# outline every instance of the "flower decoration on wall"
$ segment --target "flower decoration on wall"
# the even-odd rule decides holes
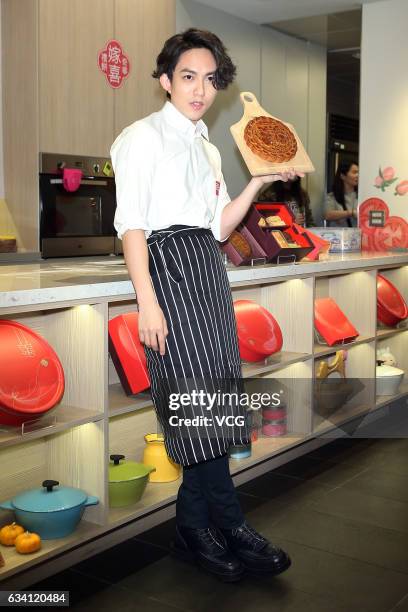
[[[408,192],[408,180],[404,180],[402,181],[396,185],[394,195],[398,195],[402,196],[407,194]]]
[[[374,186],[384,192],[386,188],[399,179],[395,176],[395,169],[392,167],[387,167],[382,170],[380,165],[379,169],[379,173],[374,182]]]

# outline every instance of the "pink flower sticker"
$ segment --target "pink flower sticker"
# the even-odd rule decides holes
[[[395,194],[393,195],[398,195],[402,196],[408,193],[408,180],[403,180],[405,181],[402,181],[398,184],[397,185],[395,189]]]
[[[395,174],[395,172],[394,168],[390,167],[386,167],[382,172],[382,176],[384,180],[388,181],[394,178]]]
[[[393,175],[395,175],[395,169],[392,167],[387,167],[382,170],[380,165],[379,170],[379,175],[375,178],[374,182],[374,186],[379,189],[380,189],[384,192],[386,187],[390,186],[393,183],[399,179]]]

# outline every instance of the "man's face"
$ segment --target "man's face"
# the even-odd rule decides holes
[[[215,98],[217,91],[213,85],[214,74],[217,68],[216,62],[212,53],[207,48],[195,48],[182,53],[176,66],[171,82],[165,74],[161,75],[160,82],[162,86],[171,96],[171,102],[180,112],[194,123],[201,119],[205,113],[211,106]]]

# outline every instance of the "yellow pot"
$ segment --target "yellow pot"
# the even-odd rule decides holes
[[[163,435],[151,433],[153,434],[146,434],[144,437],[146,444],[143,455],[143,464],[154,466],[157,471],[149,473],[149,482],[168,482],[176,480],[180,477],[182,469],[181,466],[173,462],[167,455],[164,443],[164,439]]]

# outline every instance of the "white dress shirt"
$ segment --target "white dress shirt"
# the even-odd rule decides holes
[[[222,209],[231,201],[221,171],[221,159],[218,149],[208,141],[208,130],[202,119],[195,124],[178,111],[172,103],[167,101],[161,110],[135,122],[123,130],[112,145],[110,152],[115,175],[117,203],[114,225],[120,239],[128,229],[143,229],[147,238],[153,230],[164,229],[172,225],[191,225],[210,229],[217,240],[221,239],[220,226]]]

